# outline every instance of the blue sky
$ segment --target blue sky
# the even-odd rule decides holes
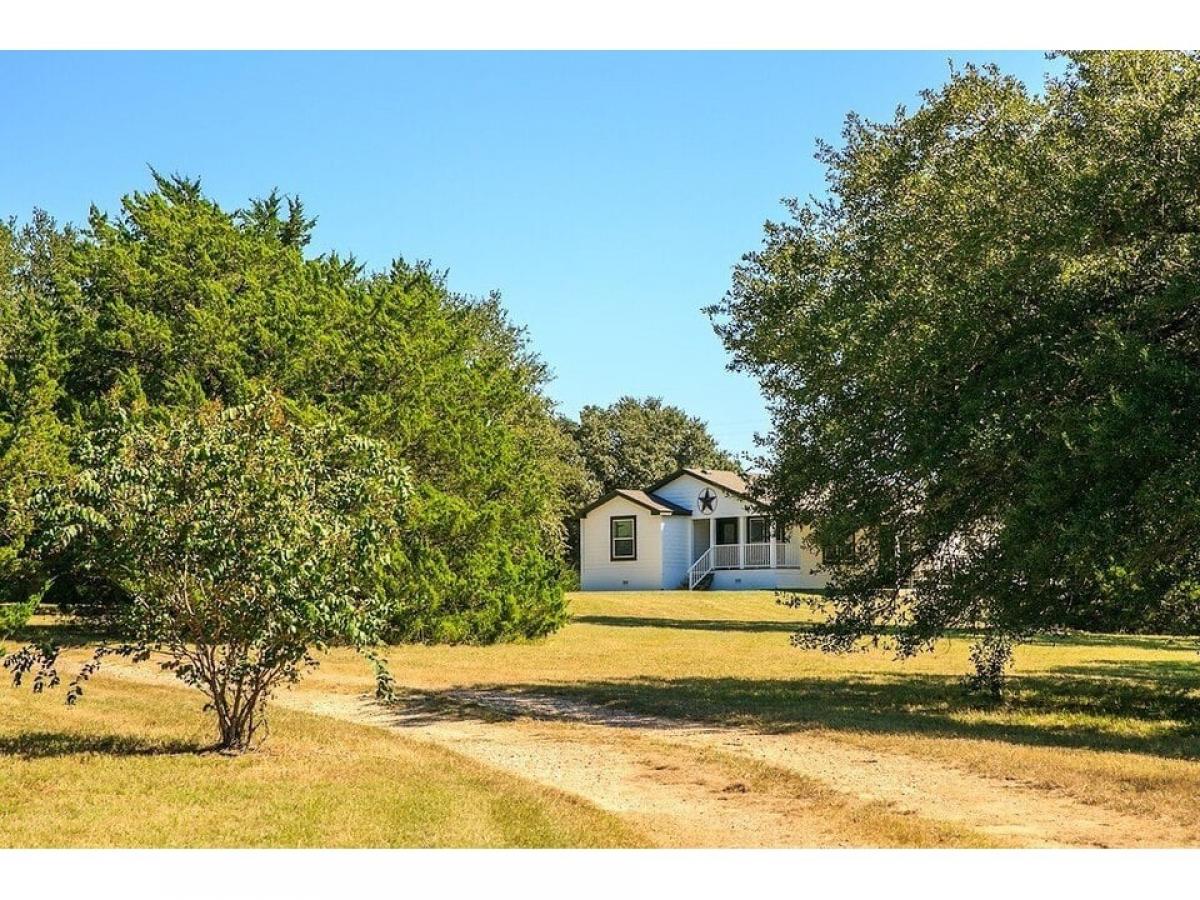
[[[1037,53],[424,53],[379,54],[39,54],[0,53],[0,147],[0,215],[24,217],[37,205],[62,220],[81,221],[90,204],[113,210],[122,194],[148,185],[147,165],[200,177],[211,196],[232,207],[276,187],[302,197],[319,221],[312,249],[349,251],[374,268],[400,255],[448,269],[452,289],[477,295],[495,289],[557,375],[550,391],[569,415],[587,403],[608,404],[623,394],[658,395],[707,420],[718,439],[731,450],[746,451],[768,423],[755,383],[725,370],[727,358],[700,308],[721,298],[738,257],[759,245],[763,221],[781,216],[780,198],[821,193],[824,173],[812,157],[817,138],[836,141],[846,111],[881,118],[946,79],[948,60],[994,61],[1036,88],[1052,63]]]

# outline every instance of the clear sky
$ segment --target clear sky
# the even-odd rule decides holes
[[[707,420],[720,442],[733,451],[746,451],[768,423],[754,382],[725,370],[727,358],[700,308],[721,298],[738,257],[759,245],[763,221],[781,216],[780,198],[821,193],[825,179],[812,154],[818,138],[836,141],[848,110],[879,119],[946,79],[949,61],[993,61],[1037,89],[1045,71],[1062,67],[1037,53],[688,53],[99,54],[0,53],[0,215],[25,217],[36,205],[67,221],[82,221],[90,204],[113,210],[122,194],[148,186],[148,166],[200,177],[211,196],[232,207],[275,188],[300,196],[319,221],[312,249],[351,252],[374,268],[399,255],[448,269],[451,288],[475,295],[498,289],[514,320],[528,328],[532,344],[556,373],[551,392],[570,416],[586,403],[607,404],[624,394],[660,396]]]

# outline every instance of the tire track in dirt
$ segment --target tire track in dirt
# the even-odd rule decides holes
[[[853,843],[820,803],[785,790],[764,793],[733,784],[717,763],[697,763],[694,752],[683,759],[678,747],[747,759],[820,784],[853,803],[874,804],[880,811],[947,825],[1004,844],[1037,847],[1155,847],[1196,846],[1197,835],[1171,823],[1087,804],[1059,791],[962,770],[935,760],[860,748],[811,731],[777,734],[642,715],[550,696],[492,690],[456,690],[416,696],[387,707],[362,696],[302,689],[282,693],[272,702],[286,708],[392,730],[407,737],[434,743],[487,765],[575,795],[637,823],[662,844],[674,846],[775,847],[845,846]],[[116,665],[109,672],[136,681],[179,686],[169,675]],[[643,742],[624,740],[631,732],[651,738]]]
[[[958,769],[941,762],[895,752],[870,751],[812,733],[767,734],[747,729],[686,722],[604,708],[550,696],[461,690],[443,693],[440,713],[421,703],[390,709],[362,699],[339,695],[294,693],[285,700],[292,707],[393,728],[440,743],[516,774],[584,796],[601,807],[627,815],[656,806],[652,790],[630,770],[615,778],[596,777],[596,770],[630,763],[615,760],[614,748],[621,745],[605,732],[633,729],[650,734],[655,741],[744,757],[821,783],[849,798],[886,807],[889,811],[959,827],[1008,843],[1034,847],[1152,847],[1195,846],[1197,835],[1170,823],[1086,804],[1062,792]],[[808,821],[799,832],[793,827],[764,833],[754,826],[755,841],[734,846],[831,846],[845,842],[828,827],[816,830]],[[730,818],[749,814],[753,794],[726,796],[723,803],[683,803],[669,812],[707,831],[703,817],[715,814]],[[550,723],[574,725],[573,729],[546,734],[537,727]],[[715,830],[736,841],[742,836],[741,829],[721,825]],[[471,707],[493,715],[492,721],[469,714]],[[570,753],[556,746],[570,741]]]
[[[714,766],[684,766],[665,748],[598,742],[599,733],[558,723],[511,719],[495,720],[458,716],[438,717],[422,711],[392,709],[366,699],[347,695],[298,691],[276,700],[291,709],[399,731],[406,737],[439,745],[473,760],[582,798],[639,826],[660,845],[682,847],[799,847],[838,846],[846,843],[817,809],[808,808],[802,799],[747,794],[743,785],[732,783]]]
[[[362,696],[305,690],[283,691],[271,701],[274,706],[357,724],[385,728],[406,738],[434,744],[473,761],[564,792],[625,818],[643,830],[657,845],[680,847],[826,847],[846,844],[819,810],[795,797],[769,797],[738,792],[717,766],[683,766],[669,748],[600,746],[596,732],[573,725],[508,718],[492,721],[480,717],[478,708],[459,716],[441,706],[437,712],[427,705],[388,707]],[[155,670],[116,662],[105,673],[131,681],[186,690],[175,678]]]

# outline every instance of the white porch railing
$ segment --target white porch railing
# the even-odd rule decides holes
[[[713,567],[717,569],[737,569],[742,567],[742,544],[719,544],[712,547],[713,557]]]
[[[800,548],[798,544],[783,542],[775,542],[775,560],[774,565],[778,568],[798,568],[801,564]]]
[[[717,545],[707,548],[688,570],[688,589],[693,590],[712,570],[762,568],[798,568],[801,564],[800,548],[798,544],[783,542]]]
[[[744,568],[769,568],[772,564],[771,543],[749,543],[744,545],[743,564]]]
[[[799,545],[783,542],[765,543],[716,545],[705,552],[712,554],[712,568],[717,569],[767,568],[793,568],[801,566]]]
[[[688,589],[693,590],[713,569],[712,559],[713,555],[713,550],[709,547],[692,565],[689,569],[688,576]]]

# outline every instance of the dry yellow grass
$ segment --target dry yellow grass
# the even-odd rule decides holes
[[[647,838],[615,817],[562,794],[483,767],[440,748],[409,741],[372,728],[279,709],[272,714],[272,738],[260,751],[233,758],[200,751],[211,739],[211,723],[201,714],[199,693],[98,677],[83,704],[68,710],[56,696],[33,697],[28,691],[0,688],[0,847],[424,847],[643,846]]]
[[[402,647],[389,653],[399,683],[428,690],[480,686],[546,694],[670,717],[746,725],[776,731],[809,729],[861,747],[904,752],[1002,778],[1016,778],[1116,809],[1158,815],[1189,826],[1200,820],[1200,658],[1193,642],[1179,638],[1083,634],[1041,639],[1018,649],[1010,699],[1000,706],[982,705],[963,690],[960,679],[969,669],[966,637],[944,641],[932,653],[899,663],[882,651],[835,656],[792,648],[788,635],[812,614],[779,606],[768,592],[574,594],[572,625],[542,642],[485,647]],[[350,655],[332,653],[308,685],[309,689],[359,691],[369,684],[369,671]]]
[[[1011,698],[1001,706],[980,705],[960,685],[968,666],[966,637],[944,641],[933,653],[900,663],[878,651],[837,657],[793,648],[788,636],[808,615],[776,604],[771,593],[666,593],[575,594],[572,624],[544,641],[488,647],[395,647],[388,654],[398,684],[421,691],[498,689],[508,696],[527,696],[775,734],[817,737],[872,753],[894,753],[958,771],[1023,784],[1025,799],[1057,796],[1141,818],[1125,822],[1126,836],[1138,821],[1169,820],[1186,842],[1200,841],[1200,661],[1191,642],[1170,638],[1076,634],[1020,647]],[[79,710],[65,710],[56,700],[0,690],[0,845],[494,846],[652,844],[634,816],[623,820],[554,792],[394,734],[276,710],[271,741],[263,752],[232,761],[191,752],[209,739],[196,694],[100,679]],[[865,799],[764,760],[663,739],[652,730],[608,728],[590,738],[659,767],[700,774],[717,784],[742,783],[766,805],[784,804],[822,824],[831,842],[880,846],[964,846],[1006,843],[1004,834],[983,834]],[[347,651],[334,651],[298,689],[299,694],[357,694],[371,689],[370,667]],[[577,726],[563,725],[564,738],[582,739]]]

